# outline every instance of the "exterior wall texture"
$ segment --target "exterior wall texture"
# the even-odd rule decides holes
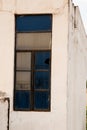
[[[0,46],[0,60],[1,58],[0,67],[0,90],[4,91],[10,99],[10,109],[9,126],[9,130],[17,130],[21,129],[22,130],[26,129],[35,130],[59,130],[84,130],[85,121],[84,116],[85,112],[84,107],[85,101],[84,97],[86,80],[86,72],[85,74],[86,66],[86,38],[84,30],[82,24],[82,22],[78,22],[76,21],[81,21],[81,20],[78,9],[76,9],[76,15],[74,15],[74,8],[68,0],[31,0],[1,0],[0,3]],[[15,14],[52,14],[52,47],[51,80],[51,112],[33,112],[15,111],[13,109],[13,102],[14,80],[14,59],[15,37]],[[82,41],[84,41],[84,45],[83,47]],[[0,130],[5,130],[4,127]],[[73,23],[75,22],[77,23],[75,24]],[[70,4],[70,9],[69,7]],[[79,114],[80,111],[80,116]]]
[[[10,112],[9,129],[12,130],[17,130],[21,129],[22,130],[26,129],[35,130],[59,130],[57,129],[63,130],[67,130],[67,54],[68,34],[68,0],[39,0],[34,1],[28,0],[10,0],[4,1],[6,0],[1,0],[0,3],[0,33],[1,39],[0,37],[1,42],[0,53],[1,62],[0,73],[1,80],[0,81],[0,89],[7,93],[7,94],[10,98]],[[31,112],[17,111],[13,111],[13,99],[14,79],[14,56],[15,36],[15,14],[49,14],[50,12],[53,16],[52,23],[52,61],[51,66],[52,64],[51,71],[51,112]]]
[[[85,116],[86,114],[85,105],[86,107],[86,89],[87,71],[87,54],[86,50],[87,46],[87,39],[85,31],[83,25],[80,15],[80,13],[78,7],[75,7],[71,2],[70,5],[70,9],[69,7],[70,12],[69,17],[69,40],[68,57],[68,130],[85,130],[86,128],[85,122],[86,118]]]
[[[0,129],[3,130],[9,130],[9,98],[3,96],[4,93],[1,93],[0,91]]]

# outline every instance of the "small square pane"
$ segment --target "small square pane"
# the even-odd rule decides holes
[[[20,70],[30,70],[31,68],[31,53],[29,52],[21,52],[17,53],[17,69]]]
[[[31,73],[29,72],[16,72],[16,90],[30,90],[31,88]]]
[[[50,52],[36,52],[35,55],[35,69],[49,69],[50,67]]]
[[[15,91],[15,98],[14,102],[15,106],[15,109],[30,109],[30,92],[28,91],[21,91],[17,90],[19,91]]]
[[[50,83],[48,82],[50,81],[49,72],[35,72],[35,80],[34,78],[35,82],[35,87],[34,85],[35,89],[49,89],[50,84],[49,86]]]
[[[50,101],[49,96],[49,92],[35,92],[34,95],[34,109],[37,110],[43,110],[41,109],[45,110],[48,110],[49,108]]]

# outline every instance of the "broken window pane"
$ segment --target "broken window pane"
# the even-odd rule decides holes
[[[35,69],[49,69],[50,67],[50,62],[49,64],[50,60],[50,52],[46,52],[42,51],[44,52],[36,52],[35,55]]]
[[[20,15],[16,16],[16,46],[15,51],[16,55],[15,64],[15,80],[14,78],[15,83],[14,94],[14,109],[17,110],[27,110],[34,111],[42,110],[40,111],[48,110],[49,112],[50,108],[50,64],[51,45],[52,43],[52,15],[50,14],[46,14],[48,15]]]

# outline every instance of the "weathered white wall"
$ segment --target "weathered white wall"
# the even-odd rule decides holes
[[[59,130],[67,130],[67,59],[67,54],[68,34],[68,0],[17,0],[1,0],[0,3],[0,60],[0,89],[6,92],[7,94],[10,98],[10,130],[22,130],[26,129],[33,130]],[[35,112],[13,111],[13,98],[14,78],[14,53],[15,35],[15,31],[14,14],[43,14],[41,13],[48,14],[46,13],[51,13],[53,14],[52,27],[52,58],[51,79],[51,112]]]
[[[86,42],[86,36],[84,30],[79,13],[78,8],[76,8],[67,0],[12,0],[0,0],[0,90],[2,90],[7,93],[7,94],[10,98],[10,120],[9,124],[10,130],[17,130],[21,129],[22,130],[26,129],[35,130],[59,130],[84,130],[85,128],[85,107],[84,109],[85,101],[85,96],[86,78],[87,80],[86,73],[87,68],[86,70],[87,61],[86,52],[87,47]],[[34,112],[14,111],[13,108],[13,100],[14,78],[14,57],[15,35],[15,14],[49,14],[50,12],[53,16],[52,23],[52,55],[51,82],[51,112]]]
[[[9,124],[8,126],[9,121],[8,120],[9,116],[8,118],[8,114],[9,110],[8,112],[9,108],[8,98],[7,100],[4,96],[3,98],[3,95],[0,91],[0,130],[8,130]],[[1,96],[1,94],[2,94],[2,95]]]
[[[70,11],[69,18],[69,40],[68,57],[68,130],[84,130],[86,129],[86,125],[85,121],[86,119],[85,114],[86,116],[86,109],[85,111],[86,105],[86,89],[87,71],[87,54],[86,50],[87,46],[87,39],[86,35],[82,22],[79,11],[78,7],[74,7],[74,6],[71,2],[70,4],[69,13]]]

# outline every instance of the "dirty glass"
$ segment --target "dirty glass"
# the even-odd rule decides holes
[[[18,71],[16,74],[16,89],[19,90],[30,90],[31,88],[31,72],[26,72]]]
[[[16,65],[17,63],[16,67],[17,65],[17,70],[31,70],[31,53],[29,52],[20,52],[18,53],[17,54],[17,60]]]
[[[17,47],[16,45],[17,49],[22,50],[22,49],[25,50],[43,50],[46,49],[44,50],[49,49],[51,48],[51,32],[47,32],[41,33],[43,32],[40,33],[36,32],[38,33],[34,32],[35,33],[17,33],[17,40],[16,38],[17,42]]]

